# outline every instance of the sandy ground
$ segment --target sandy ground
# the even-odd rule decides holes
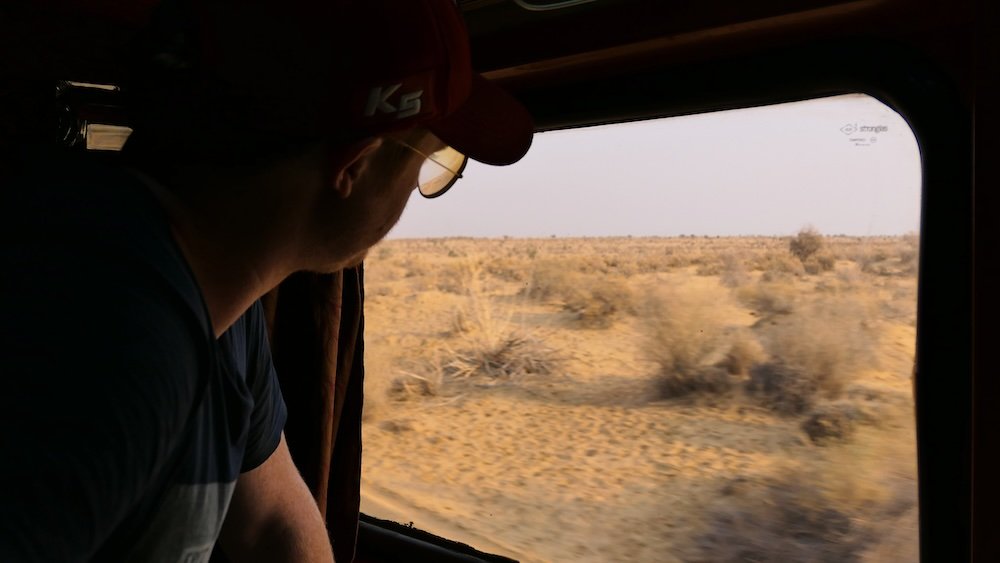
[[[479,274],[473,288],[440,287],[442,271],[434,257],[457,253],[446,244],[421,247],[404,241],[390,243],[369,262],[367,285],[368,419],[364,428],[363,512],[402,522],[523,561],[709,561],[704,545],[716,514],[749,506],[732,484],[757,483],[792,473],[826,483],[844,481],[851,491],[836,490],[850,502],[866,506],[886,498],[890,489],[908,499],[913,496],[913,432],[909,394],[915,330],[905,300],[912,297],[912,278],[872,279],[867,295],[883,312],[878,320],[876,358],[856,373],[852,389],[878,396],[879,424],[865,426],[848,442],[818,447],[801,429],[802,418],[781,416],[742,398],[663,399],[655,392],[656,365],[648,358],[642,310],[615,313],[607,327],[581,327],[560,299],[527,299],[523,291],[529,282]],[[455,379],[415,363],[413,359],[437,360],[459,351],[464,341],[455,316],[473,306],[488,308],[496,330],[514,330],[544,344],[559,365],[557,372],[501,380],[477,377]],[[720,288],[718,276],[700,275],[690,266],[620,277],[620,283],[640,295],[657,286]],[[845,560],[905,561],[913,557],[913,509],[892,529],[897,546],[889,549],[875,541]],[[761,314],[733,300],[719,301],[718,310],[732,327],[753,330]],[[457,261],[466,264],[470,256],[495,257],[497,242],[463,241]],[[393,388],[393,381],[413,382],[416,374],[434,385],[416,393]],[[823,276],[797,276],[792,282],[812,290]],[[762,274],[753,272],[749,284]]]

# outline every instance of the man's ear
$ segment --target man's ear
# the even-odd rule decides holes
[[[383,142],[381,138],[370,138],[363,141],[331,149],[330,161],[333,183],[333,188],[341,198],[347,199],[353,192],[357,182],[367,169],[373,156]]]

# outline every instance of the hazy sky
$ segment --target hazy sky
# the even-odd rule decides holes
[[[514,237],[650,235],[789,235],[808,223],[827,234],[874,235],[916,232],[919,226],[920,170],[917,142],[902,117],[876,100],[861,94],[773,106],[538,134],[526,158],[510,167],[489,167],[470,161],[463,179],[440,199],[426,200],[416,193],[390,238],[462,236]]]

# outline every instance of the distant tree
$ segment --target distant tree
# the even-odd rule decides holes
[[[802,229],[790,240],[789,247],[790,252],[799,259],[803,263],[822,248],[823,244],[822,235],[814,228],[810,226]]]

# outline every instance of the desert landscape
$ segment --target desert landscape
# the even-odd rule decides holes
[[[366,262],[366,378],[362,510],[526,562],[917,561],[916,467],[912,388],[916,317],[917,237],[826,237],[806,228],[792,237],[740,237],[481,239],[390,240],[373,249]]]

